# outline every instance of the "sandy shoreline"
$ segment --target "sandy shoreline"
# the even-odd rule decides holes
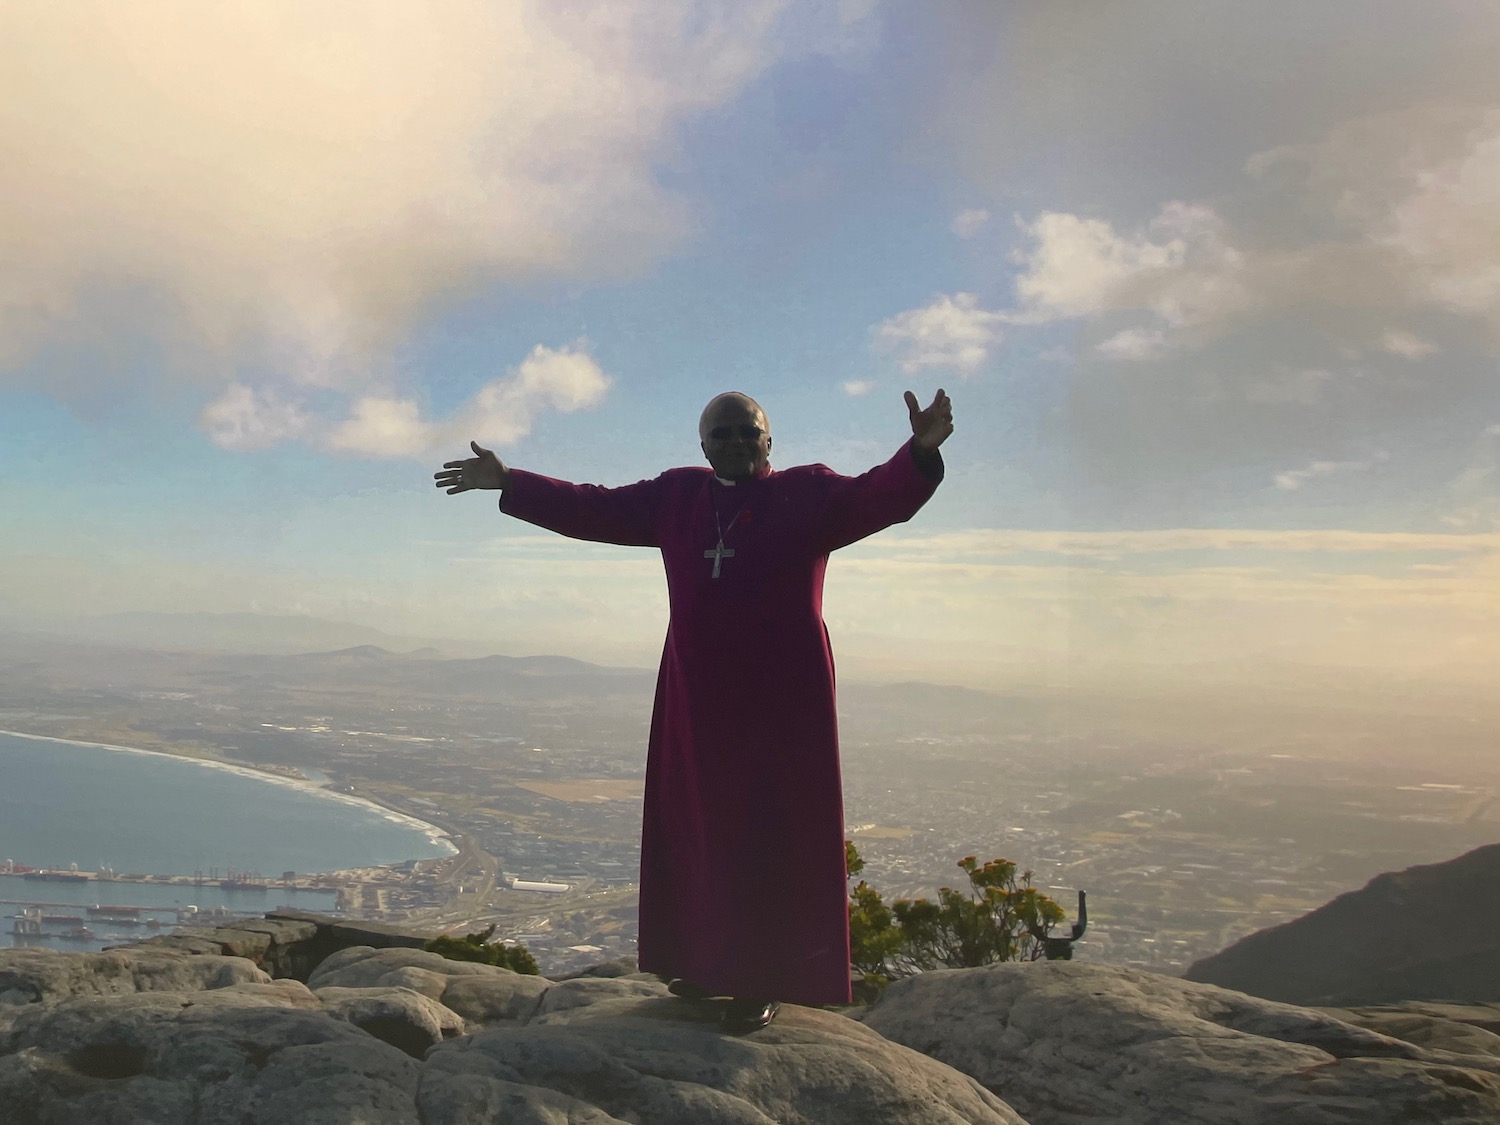
[[[448,833],[438,826],[364,798],[337,792],[310,780],[300,780],[258,770],[252,767],[152,750],[5,730],[0,730],[0,735],[72,746],[87,747],[167,759],[187,764],[225,771],[245,777],[302,791],[321,798],[376,811],[385,819],[422,832],[433,846],[448,849],[450,854],[458,854],[458,849],[448,837]]]

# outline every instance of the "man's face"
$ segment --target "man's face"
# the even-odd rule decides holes
[[[726,480],[741,480],[753,478],[767,465],[772,444],[767,417],[759,406],[747,398],[736,396],[724,396],[711,401],[700,422],[701,447],[715,474]]]

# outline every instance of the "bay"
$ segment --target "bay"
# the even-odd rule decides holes
[[[278,878],[285,872],[312,873],[441,857],[456,851],[436,827],[330,790],[246,770],[156,753],[0,732],[0,858],[35,868],[94,870],[108,868],[119,874],[224,876],[231,868]],[[258,893],[209,886],[96,882],[69,884],[32,881],[15,876],[0,879],[0,916],[11,916],[20,902],[113,903],[157,907],[225,907],[249,914],[283,905],[326,911],[332,907],[332,895],[280,888]]]

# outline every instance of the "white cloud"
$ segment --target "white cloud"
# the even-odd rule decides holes
[[[1125,329],[1097,345],[1095,350],[1113,359],[1132,361],[1146,360],[1161,354],[1166,348],[1165,333],[1158,329],[1136,329]]]
[[[1437,353],[1441,350],[1438,345],[1411,332],[1393,330],[1383,334],[1379,346],[1383,352],[1411,360],[1422,359]]]
[[[1236,327],[1291,318],[1322,327],[1332,343],[1346,348],[1367,324],[1380,352],[1415,361],[1443,352],[1443,343],[1407,329],[1386,328],[1393,318],[1440,309],[1481,320],[1500,346],[1500,109],[1485,112],[1429,106],[1351,120],[1311,144],[1270,149],[1253,155],[1244,166],[1250,178],[1226,198],[1228,206],[1250,220],[1237,231],[1218,209],[1195,203],[1167,202],[1145,227],[1123,231],[1104,219],[1050,211],[1020,225],[1025,243],[1014,256],[1023,269],[1016,281],[1017,307],[1002,314],[1009,323],[1032,324],[1130,311],[1155,313],[1163,334],[1156,344],[1203,346]],[[1147,328],[1123,332],[1097,348],[1109,358],[1133,358],[1145,348]],[[1310,230],[1291,242],[1266,235],[1291,221]]]
[[[950,226],[950,230],[959,237],[966,240],[975,237],[990,220],[990,213],[984,209],[966,209],[957,215]]]
[[[1487,113],[1455,151],[1428,164],[1411,177],[1412,191],[1394,207],[1382,225],[1384,241],[1409,253],[1416,265],[1420,282],[1431,300],[1486,319],[1500,332],[1500,215],[1500,108]]]
[[[416,440],[387,356],[434,300],[475,287],[551,275],[591,277],[635,273],[671,250],[693,227],[687,203],[657,182],[656,171],[685,124],[734,97],[789,46],[775,32],[786,0],[726,4],[643,0],[582,0],[559,7],[527,0],[435,0],[431,3],[270,0],[136,0],[128,5],[87,1],[74,5],[0,6],[0,105],[25,108],[0,119],[0,364],[12,368],[51,337],[78,338],[91,322],[80,302],[138,300],[155,315],[131,327],[157,337],[188,378],[228,387],[236,370],[266,370],[297,386],[334,388],[359,405],[342,433],[349,442]],[[216,401],[204,414],[220,442],[248,449],[289,427],[265,387]]]
[[[537,416],[548,409],[568,413],[596,406],[613,382],[586,349],[584,340],[556,350],[538,344],[512,372],[485,385],[446,421],[424,418],[417,399],[382,395],[361,396],[352,403],[348,418],[336,420],[238,384],[203,412],[199,422],[218,446],[234,450],[262,449],[286,440],[301,439],[328,452],[376,458],[418,457],[448,447],[462,447],[471,439],[502,446],[528,435]]]
[[[228,450],[248,451],[266,448],[306,434],[311,419],[295,404],[282,401],[273,391],[257,390],[235,382],[216,400],[204,407],[199,417],[199,425],[216,445]]]
[[[1276,474],[1274,481],[1276,487],[1285,491],[1297,491],[1308,481],[1322,477],[1366,471],[1388,460],[1388,456],[1382,452],[1367,460],[1346,460],[1342,461],[1324,460],[1313,461],[1302,469],[1290,470]]]
[[[368,397],[355,401],[351,417],[332,428],[322,442],[331,451],[372,456],[409,457],[419,456],[433,446],[442,427],[422,420],[418,404],[413,400]]]
[[[842,383],[841,388],[846,394],[852,397],[858,397],[866,394],[875,386],[872,380],[850,380]]]
[[[1020,306],[1014,320],[1038,322],[1129,309],[1154,311],[1168,326],[1194,325],[1219,319],[1244,306],[1250,298],[1236,278],[1244,256],[1228,242],[1225,223],[1210,207],[1170,201],[1145,229],[1121,235],[1106,221],[1057,212],[1045,213],[1021,229],[1032,245],[1014,256],[1025,269],[1015,282]]]
[[[529,433],[534,418],[546,409],[567,413],[595,406],[603,399],[612,381],[587,351],[582,340],[573,345],[555,350],[538,345],[507,378],[494,381],[482,388],[448,428],[448,441],[473,436],[499,444],[511,442]]]
[[[934,367],[951,369],[964,376],[972,375],[986,363],[992,350],[1002,339],[1000,326],[1004,321],[1002,314],[980,308],[976,294],[960,292],[951,296],[940,294],[924,307],[901,313],[885,321],[876,328],[877,344],[882,350],[895,353],[904,372],[911,373]]]

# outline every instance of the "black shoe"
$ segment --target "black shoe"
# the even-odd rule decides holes
[[[781,1007],[779,1002],[754,999],[732,998],[725,1007],[722,1019],[723,1031],[733,1034],[741,1034],[755,1031],[768,1026]]]
[[[673,978],[667,982],[667,988],[670,993],[681,998],[696,1001],[708,999],[712,994],[706,989],[680,978]]]

